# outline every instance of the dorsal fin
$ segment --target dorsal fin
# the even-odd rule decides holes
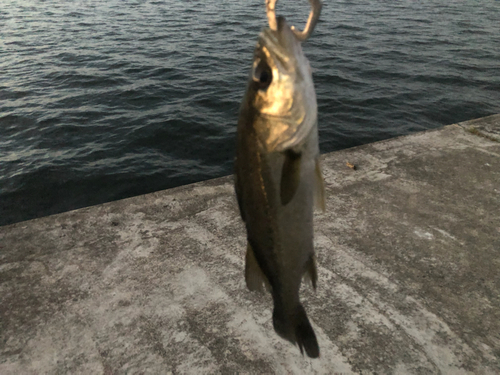
[[[263,286],[269,291],[272,289],[267,278],[261,269],[257,261],[250,243],[247,243],[246,261],[245,268],[245,277],[247,288],[251,291],[256,291],[263,292]]]
[[[325,194],[325,186],[324,181],[321,170],[319,158],[318,156],[315,161],[315,179],[314,200],[316,209],[321,209],[322,213],[326,211]]]
[[[234,184],[237,201],[241,217],[245,223],[246,219],[245,213],[243,207],[243,194],[239,180],[236,173],[235,175],[234,173]]]

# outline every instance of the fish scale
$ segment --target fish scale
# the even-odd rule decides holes
[[[317,278],[313,240],[313,211],[315,203],[324,210],[324,187],[319,164],[319,154],[316,99],[310,66],[302,51],[301,42],[309,37],[318,19],[322,3],[316,0],[311,0],[312,11],[304,31],[300,32],[289,26],[283,17],[276,17],[274,11],[275,1],[266,1],[270,28],[262,30],[258,39],[247,89],[241,105],[237,131],[237,149],[235,163],[235,188],[241,215],[246,227],[248,243],[246,256],[245,277],[248,289],[252,291],[263,291],[264,287],[271,292],[274,304],[273,325],[276,332],[282,337],[299,346],[300,351],[313,358],[319,357],[319,346],[313,329],[299,298],[300,286],[304,275],[310,278],[315,289]]]

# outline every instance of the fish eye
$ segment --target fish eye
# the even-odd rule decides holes
[[[259,90],[266,90],[272,82],[272,71],[268,64],[260,59],[256,65],[253,72],[253,79],[257,84]]]

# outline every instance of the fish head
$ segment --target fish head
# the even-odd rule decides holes
[[[264,29],[259,36],[254,54],[254,58],[247,90],[247,104],[252,107],[256,115],[254,125],[257,134],[261,143],[265,148],[267,152],[280,152],[301,144],[315,126],[317,119],[317,104],[310,65],[302,50],[301,43],[283,17],[277,17],[277,30]]]

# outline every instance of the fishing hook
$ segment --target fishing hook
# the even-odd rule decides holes
[[[320,0],[309,0],[311,7],[311,11],[308,18],[306,25],[303,31],[298,31],[293,25],[291,28],[295,35],[299,40],[303,41],[307,40],[312,33],[318,21],[321,12],[322,4]],[[266,0],[266,12],[269,24],[270,30],[277,31],[277,25],[275,9],[276,4],[278,0]]]

